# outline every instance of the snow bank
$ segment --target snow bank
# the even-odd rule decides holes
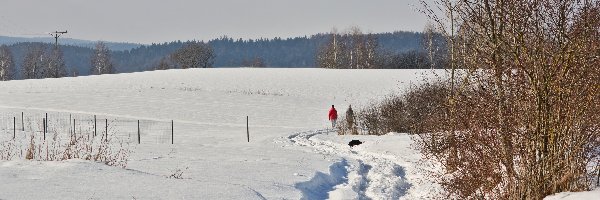
[[[169,179],[162,175],[130,169],[124,169],[81,160],[71,160],[59,162],[47,162],[17,160],[13,161],[0,161],[0,198],[5,199],[260,199],[251,189],[240,185],[226,184],[204,180],[182,179]],[[197,184],[204,181],[208,184]],[[217,193],[213,191],[222,191]]]
[[[295,184],[295,187],[302,191],[302,199],[327,199],[329,196],[328,192],[333,191],[336,186],[344,183],[348,181],[348,169],[347,171],[348,164],[346,160],[342,158],[342,160],[333,164],[329,168],[329,175],[321,172],[316,172],[314,176],[308,181]]]

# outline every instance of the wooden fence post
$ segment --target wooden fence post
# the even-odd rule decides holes
[[[13,134],[13,139],[15,139],[16,135],[16,117],[14,117],[13,130],[14,131]]]
[[[98,136],[97,135],[97,119],[95,114],[94,116],[94,137]]]
[[[73,135],[76,139],[76,119],[73,119]]]
[[[137,126],[138,140],[138,144],[140,144],[141,143],[140,138],[140,122],[141,121],[137,120]]]
[[[172,137],[172,141],[171,141],[173,145],[174,143],[174,122],[172,119],[171,123],[172,127],[171,128]]]
[[[600,167],[598,167],[598,172],[597,181],[597,185],[595,186],[600,186]]]
[[[45,113],[45,122],[46,120],[45,128],[46,132],[47,130],[49,125],[48,124],[49,120],[48,119],[48,113]]]
[[[247,141],[250,142],[249,137],[249,116],[247,116]]]
[[[23,111],[21,117],[22,127],[22,131],[24,131],[24,115]]]

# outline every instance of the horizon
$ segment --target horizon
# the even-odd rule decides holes
[[[321,32],[308,35],[301,35],[286,37],[281,37],[277,36],[273,37],[245,38],[241,37],[242,38],[236,38],[229,36],[225,35],[214,38],[211,38],[207,40],[194,40],[196,39],[179,40],[179,39],[161,42],[145,43],[141,43],[118,41],[111,41],[90,39],[86,39],[66,37],[61,36],[58,41],[59,41],[59,45],[70,45],[68,44],[60,44],[62,39],[76,40],[83,41],[95,42],[116,43],[143,45],[161,44],[175,42],[179,41],[183,42],[192,41],[200,41],[207,42],[219,39],[223,37],[227,37],[236,40],[241,39],[244,41],[265,39],[272,40],[276,38],[281,38],[279,39],[285,40],[304,37],[308,37],[309,38],[321,34],[329,34],[332,32]],[[16,36],[4,35],[0,34],[0,37],[18,38],[31,39],[46,39],[54,41],[54,37],[50,36],[30,36],[32,37],[24,36]],[[390,33],[403,32],[422,33],[422,31],[398,30],[393,31],[377,32],[362,32],[368,34],[385,34]]]
[[[342,0],[320,1],[316,0],[296,1],[263,0],[250,2],[241,0],[213,1],[200,1],[178,0],[166,2],[158,0],[139,0],[119,1],[115,0],[82,2],[73,0],[41,1],[34,1],[35,8],[31,6],[33,0],[7,0],[0,9],[0,34],[12,37],[45,37],[54,31],[70,31],[62,37],[83,40],[119,42],[124,43],[146,44],[193,40],[206,41],[227,35],[232,38],[254,39],[267,38],[290,38],[328,32],[335,28],[342,30],[352,27],[358,27],[368,33],[392,32],[396,30],[419,32],[425,26],[426,16],[419,12],[420,6],[418,0],[401,1],[383,0],[365,2],[360,0]]]

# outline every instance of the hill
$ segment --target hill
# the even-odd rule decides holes
[[[0,120],[0,143],[12,141],[14,117],[25,111],[25,132],[17,131],[17,144],[10,150],[27,148],[28,136],[34,133],[36,145],[43,144],[38,123],[48,113],[50,130],[56,130],[56,138],[69,140],[69,126],[70,114],[77,119],[77,134],[85,136],[92,128],[94,114],[99,118],[99,126],[104,127],[104,119],[108,119],[109,139],[124,141],[123,147],[132,150],[126,168],[111,167],[102,163],[76,159],[60,161],[32,161],[16,158],[10,161],[0,160],[0,199],[122,199],[126,198],[147,199],[302,199],[324,199],[329,194],[332,199],[396,199],[401,198],[414,199],[431,187],[427,182],[419,182],[415,166],[420,154],[410,148],[411,138],[404,134],[392,134],[384,136],[357,136],[365,144],[351,149],[345,144],[352,136],[339,136],[328,128],[327,113],[330,104],[335,104],[341,111],[350,105],[356,106],[371,101],[378,101],[420,79],[418,75],[426,70],[358,70],[237,68],[233,69],[190,69],[52,79],[7,81],[0,84]],[[141,120],[141,144],[131,134],[135,134],[136,120]],[[249,116],[250,143],[246,139],[246,116]],[[171,143],[170,120],[174,120],[174,144]],[[168,177],[180,170],[182,179]]]

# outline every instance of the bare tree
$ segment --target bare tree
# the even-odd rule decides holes
[[[367,69],[371,69],[379,67],[380,66],[377,66],[379,56],[376,54],[378,54],[379,44],[376,37],[372,34],[367,34],[364,43],[365,47],[362,52],[363,57],[362,64],[363,62],[363,67]]]
[[[0,48],[0,81],[6,81],[14,79],[15,67],[12,54],[9,48],[5,45],[1,45]]]
[[[428,21],[425,26],[423,33],[423,46],[427,53],[428,61],[431,69],[438,69],[443,68],[446,64],[447,59],[446,57],[447,53],[443,53],[448,50],[445,49],[447,45],[444,41],[442,34],[438,31],[438,27],[433,24],[432,22]]]
[[[330,35],[329,41],[321,47],[317,53],[317,65],[324,68],[346,68],[357,69],[376,68],[378,63],[378,59],[381,58],[378,54],[379,45],[375,36],[371,34],[365,34],[357,27],[351,27],[346,33],[338,34],[335,28]]]
[[[324,45],[320,47],[317,53],[317,65],[323,68],[342,68],[341,60],[342,54],[341,36],[337,33],[337,29],[334,28],[330,34],[329,41]]]
[[[110,51],[106,46],[104,42],[99,41],[96,45],[95,48],[93,56],[92,54],[91,63],[90,74],[94,75],[107,74],[111,74],[116,72],[116,71],[112,62],[111,59]]]
[[[46,56],[48,59],[46,63],[44,63],[46,67],[45,66],[44,71],[43,73],[46,79],[47,78],[58,78],[67,76],[68,74],[62,51],[57,47],[53,48],[52,48],[51,52]]]
[[[171,69],[173,68],[172,64],[170,60],[166,58],[162,58],[159,62],[154,68],[156,70],[164,70]]]
[[[34,44],[29,46],[23,62],[22,69],[22,75],[23,79],[39,79],[45,77],[44,73],[44,67],[47,60],[44,54],[44,46],[41,44]]]
[[[262,68],[266,67],[266,64],[264,59],[258,56],[251,59],[245,59],[241,62],[241,66],[247,67],[251,67]]]
[[[213,49],[208,43],[192,41],[185,44],[182,48],[171,54],[171,58],[174,63],[178,64],[180,68],[184,69],[189,68],[210,68],[214,62],[215,55]]]

